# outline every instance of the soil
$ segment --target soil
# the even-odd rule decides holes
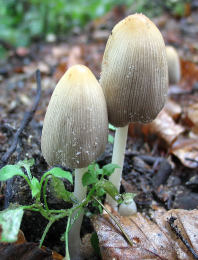
[[[28,49],[20,50],[11,50],[8,59],[1,64],[0,73],[0,159],[13,143],[13,137],[24,117],[24,113],[30,109],[33,103],[36,92],[35,71],[38,67],[42,74],[42,93],[40,103],[34,117],[21,136],[16,150],[9,159],[9,165],[26,158],[35,158],[35,164],[32,170],[33,175],[39,178],[49,168],[41,153],[40,140],[44,116],[49,99],[58,80],[68,66],[80,62],[86,64],[99,79],[101,61],[107,37],[113,25],[127,13],[121,12],[115,15],[112,11],[100,24],[92,23],[78,35],[71,35],[64,41],[60,43],[36,43]],[[170,155],[168,149],[161,146],[157,138],[146,140],[142,134],[128,137],[121,192],[132,192],[137,194],[135,200],[139,211],[149,216],[157,207],[162,207],[168,210],[173,208],[194,209],[198,207],[198,181],[197,168],[189,168],[185,166],[175,157]],[[154,20],[162,32],[166,42],[178,48],[180,57],[198,64],[197,40],[195,35],[198,35],[198,11],[194,10],[190,16],[179,19],[166,14]],[[1,210],[5,209],[5,201],[25,205],[32,203],[30,192],[26,184],[20,177],[15,177],[11,183],[10,190],[6,192],[6,185],[2,183],[0,200]],[[26,212],[22,222],[21,229],[24,233],[27,241],[39,242],[47,221],[37,213]],[[65,228],[66,219],[53,225],[46,237],[44,245],[64,255],[64,243],[59,240]],[[51,208],[59,209],[71,206],[53,196],[49,188],[48,193],[48,203]],[[105,153],[98,160],[99,165],[103,166],[111,161],[112,149],[112,144],[108,144]],[[93,231],[93,227],[89,218],[85,217],[82,226],[82,236]],[[182,103],[186,98],[185,94],[175,97],[178,103]],[[73,187],[65,181],[66,188],[72,192]],[[196,91],[193,96],[198,96]],[[197,80],[193,86],[198,84]]]

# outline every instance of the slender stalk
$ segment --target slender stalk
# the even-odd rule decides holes
[[[117,225],[123,234],[128,243],[132,246],[133,246],[133,243],[127,234],[122,227],[122,226],[119,222],[114,215],[112,215],[110,211],[100,202],[97,198],[93,197],[100,205],[110,216],[114,221]]]
[[[128,124],[127,126],[118,128],[116,128],[113,151],[112,159],[112,163],[120,166],[120,168],[116,168],[114,172],[110,177],[109,179],[115,186],[118,190],[119,191],[120,189],[122,173],[124,161],[124,157],[126,145],[128,130]],[[114,200],[108,195],[107,196],[106,200],[116,211],[117,209],[117,202]]]
[[[65,234],[65,242],[66,254],[64,258],[66,260],[70,260],[69,248],[68,237],[69,230],[70,226],[71,218],[69,215],[67,222],[67,224]]]
[[[49,176],[47,176],[47,178],[45,180],[43,188],[43,196],[45,208],[47,211],[48,213],[49,211],[49,210],[46,197],[47,195],[46,196],[47,185],[49,178]]]
[[[29,167],[25,167],[28,177],[31,182],[32,178],[31,172]]]
[[[74,223],[71,228],[69,234],[69,250],[71,258],[72,259],[76,259],[79,257],[80,253],[80,246],[81,242],[80,235],[80,231],[84,213],[83,211],[78,218]],[[74,192],[74,196],[79,200],[77,201],[81,202],[86,198],[87,188],[88,187],[83,187],[82,182],[82,177],[87,170],[87,168],[81,168],[75,170],[75,175]],[[75,218],[75,216],[77,213],[77,211],[75,210],[72,216],[72,218]]]
[[[51,219],[48,223],[44,231],[40,241],[39,248],[41,248],[44,240],[46,236],[46,235],[49,230],[51,226],[55,221],[54,219]]]

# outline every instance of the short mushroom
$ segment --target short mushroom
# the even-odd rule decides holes
[[[74,196],[81,202],[86,196],[86,188],[82,186],[82,176],[87,170],[87,166],[94,161],[104,152],[108,137],[108,127],[107,108],[105,98],[101,87],[92,72],[85,65],[75,65],[68,69],[68,70],[62,77],[55,88],[48,106],[44,121],[41,142],[42,154],[49,165],[62,165],[71,168],[75,168],[75,177]],[[80,243],[80,231],[83,215],[83,213],[72,227],[69,236],[69,240],[71,259],[75,259],[78,258]]]
[[[181,77],[180,61],[179,58],[178,54],[175,48],[171,46],[166,46],[166,50],[168,65],[168,69],[169,83],[171,84],[175,84],[179,82]]]
[[[117,127],[115,136],[112,163],[118,164],[121,168],[115,170],[115,172],[111,175],[110,180],[119,190],[124,159],[124,155],[126,144],[129,123],[134,122],[147,123],[154,120],[163,107],[166,99],[168,87],[168,71],[166,53],[164,41],[160,32],[156,26],[145,16],[141,14],[135,14],[127,17],[115,25],[109,38],[104,52],[100,82],[104,92],[107,104],[108,114],[109,120],[111,124]],[[116,209],[117,203],[107,196],[107,201]]]

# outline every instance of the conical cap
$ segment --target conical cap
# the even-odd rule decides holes
[[[115,126],[120,127],[127,125],[130,122],[136,122],[147,123],[153,120],[163,107],[166,99],[168,87],[168,71],[165,47],[165,45],[161,34],[157,27],[145,16],[141,14],[135,14],[127,17],[116,25],[113,29],[107,43],[103,58],[100,83],[104,91],[107,104],[109,121]]]
[[[101,87],[93,74],[86,66],[80,65],[75,65],[68,70],[59,81],[53,93],[46,112],[43,128],[41,142],[41,147],[44,157],[49,165],[56,165],[58,164],[67,166],[71,168],[82,168],[88,166],[91,162],[95,161],[100,154],[105,150],[105,146],[107,142],[108,128],[107,110],[105,98]]]

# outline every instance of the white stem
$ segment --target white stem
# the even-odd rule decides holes
[[[119,192],[120,190],[121,180],[123,167],[126,144],[128,132],[128,125],[124,127],[116,128],[113,151],[112,159],[112,163],[120,166],[120,168],[115,169],[114,173],[110,176],[109,180],[115,185]],[[106,201],[114,208],[117,210],[117,202],[114,200],[108,195],[107,196]]]
[[[75,260],[80,259],[80,244],[81,246],[80,231],[84,213],[83,212],[75,222],[72,227],[69,233],[69,248],[70,256],[71,260]],[[86,198],[87,188],[88,187],[83,187],[82,182],[82,178],[83,174],[87,171],[87,167],[85,168],[75,169],[75,174],[74,191],[74,195],[80,202]],[[76,214],[78,212],[74,212],[74,216],[73,214],[72,219]]]

